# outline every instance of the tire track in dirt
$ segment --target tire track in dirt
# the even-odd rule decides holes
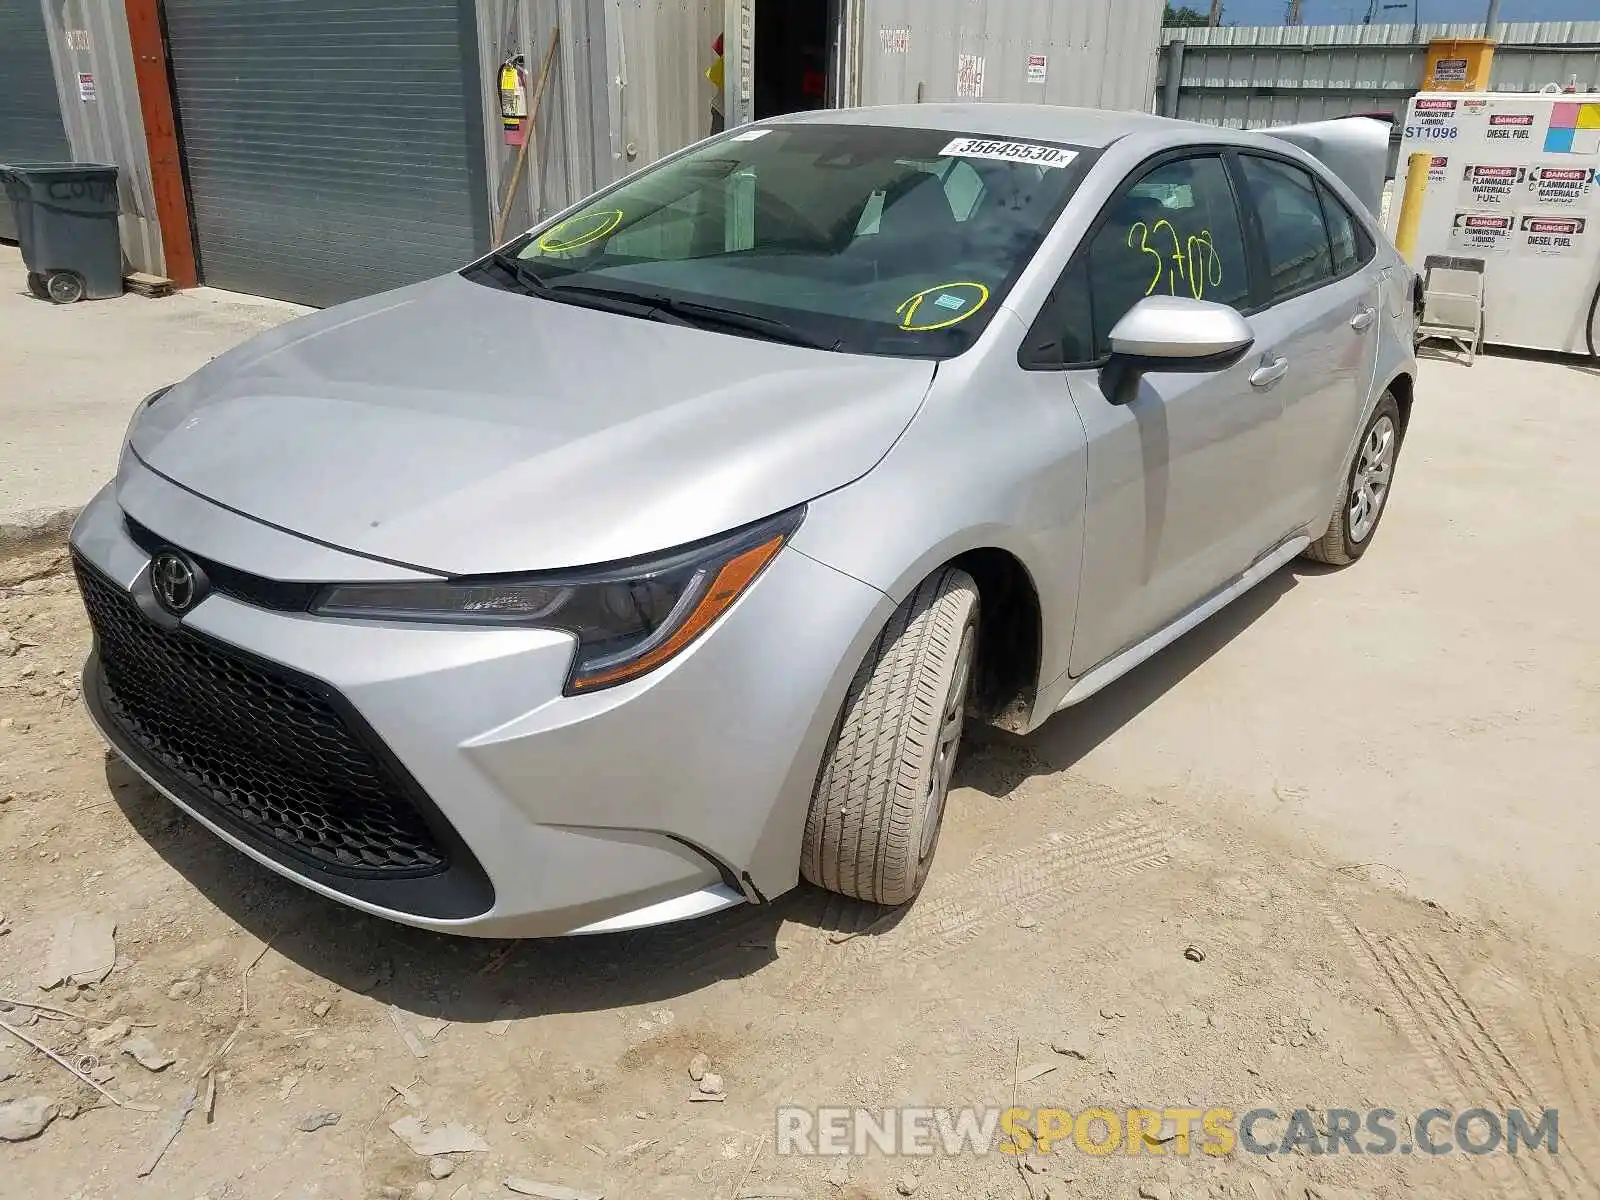
[[[1455,1085],[1452,1103],[1459,1112],[1464,1106],[1494,1105],[1534,1112],[1539,1108],[1534,1087],[1437,961],[1399,936],[1379,936],[1358,927],[1356,931],[1392,996],[1410,1013],[1409,1027],[1401,1031],[1435,1061],[1435,1075],[1449,1075]],[[1584,1162],[1569,1151],[1555,1156],[1537,1152],[1514,1155],[1496,1152],[1487,1164],[1499,1174],[1514,1171],[1530,1197],[1596,1194],[1595,1177]]]
[[[1171,858],[1171,834],[1151,826],[1139,813],[1126,812],[1077,835],[1056,834],[1019,849],[978,859],[955,875],[934,883],[896,926],[849,942],[851,956],[893,955],[898,961],[920,961],[950,953],[971,941],[1000,918],[1031,915],[1047,902],[1052,916],[1093,884],[1129,879],[1167,864]]]

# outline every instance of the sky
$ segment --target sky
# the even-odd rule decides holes
[[[1523,21],[1600,19],[1600,0],[1501,0],[1500,17],[1501,21]],[[1367,0],[1302,0],[1303,21],[1307,24],[1359,23],[1367,10]],[[1224,21],[1229,24],[1281,24],[1287,6],[1285,0],[1225,0]],[[1482,21],[1487,10],[1487,0],[1416,0],[1420,5],[1422,22]],[[1390,22],[1408,22],[1412,19],[1411,0],[1405,0],[1404,7],[1382,12],[1382,18]],[[1192,7],[1209,12],[1209,0],[1182,0]],[[1397,2],[1393,0],[1380,0],[1380,4]]]

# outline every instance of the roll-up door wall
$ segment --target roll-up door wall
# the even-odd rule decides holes
[[[73,161],[63,124],[40,0],[0,0],[0,163]],[[0,193],[0,237],[14,240],[17,235],[10,207]]]
[[[474,6],[470,0],[213,0],[163,0],[169,56],[202,281],[213,286],[322,306],[427,278],[463,264],[488,247],[488,213]]]

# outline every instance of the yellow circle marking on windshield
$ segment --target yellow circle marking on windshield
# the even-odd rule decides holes
[[[907,298],[895,311],[901,318],[899,329],[910,332],[926,332],[947,328],[967,319],[983,308],[990,297],[990,290],[986,285],[971,281],[957,281],[938,285],[922,290]],[[917,316],[924,303],[931,300],[929,307],[936,319],[930,322],[917,323]],[[961,294],[963,290],[977,293],[975,301]]]
[[[536,242],[538,249],[547,253],[561,253],[581,248],[605,237],[615,230],[625,217],[621,210],[603,210],[570,218],[547,230]],[[561,231],[573,225],[592,221],[598,217],[602,221],[597,227],[583,231],[575,236],[560,237]]]

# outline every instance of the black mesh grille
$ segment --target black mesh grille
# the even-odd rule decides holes
[[[155,763],[188,785],[184,792],[203,798],[227,824],[260,843],[312,861],[329,871],[352,876],[408,877],[445,871],[448,854],[406,795],[406,786],[365,746],[325,695],[266,663],[181,628],[168,629],[151,622],[128,594],[76,560],[77,579],[97,638],[104,711]]]

